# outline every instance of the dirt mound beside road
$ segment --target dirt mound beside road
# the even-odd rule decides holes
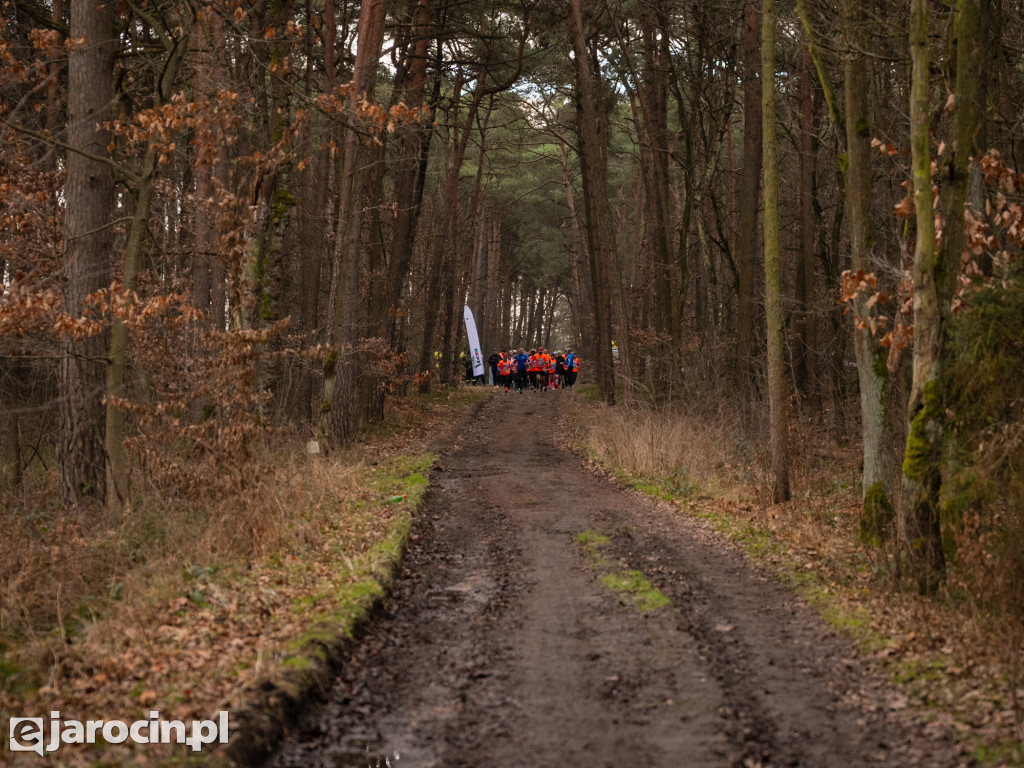
[[[694,519],[623,490],[589,471],[557,441],[558,407],[570,393],[496,394],[442,455],[432,472],[432,487],[394,593],[345,666],[328,702],[275,756],[273,766],[393,766],[415,768],[537,768],[541,766],[805,766],[812,768],[871,766],[957,766],[952,742],[909,721],[899,696],[864,671],[850,648],[796,598]]]

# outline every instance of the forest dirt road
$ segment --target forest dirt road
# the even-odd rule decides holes
[[[486,400],[437,460],[429,494],[393,593],[346,663],[330,697],[281,748],[271,766],[463,768],[780,766],[832,767],[961,765],[952,741],[910,721],[900,696],[867,673],[848,645],[785,588],[761,572],[698,520],[620,488],[583,467],[557,429],[559,409],[571,392],[527,393],[522,395],[498,393]],[[640,570],[672,601],[670,606],[643,611],[601,583],[602,574]],[[607,535],[602,567],[578,540],[578,534],[599,531]]]

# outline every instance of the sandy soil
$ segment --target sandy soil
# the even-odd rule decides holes
[[[903,698],[867,672],[848,643],[830,631],[810,609],[697,520],[620,488],[583,467],[559,437],[558,411],[572,392],[494,394],[442,452],[432,472],[432,485],[395,590],[346,663],[329,699],[279,751],[270,766],[461,768],[782,766],[853,768],[860,766],[954,766],[965,764],[951,739],[912,720]],[[601,583],[602,573],[639,569],[672,601],[669,607],[643,612]],[[599,530],[609,535],[602,569],[579,544],[577,534]]]

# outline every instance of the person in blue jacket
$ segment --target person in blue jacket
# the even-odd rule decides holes
[[[579,364],[578,360],[570,348],[568,349],[565,356],[565,367],[567,371],[566,384],[567,388],[574,388],[577,376]]]
[[[529,357],[525,352],[524,348],[519,347],[516,355],[513,359],[514,367],[514,382],[520,394],[522,394],[524,390],[527,377],[527,369],[529,362]]]

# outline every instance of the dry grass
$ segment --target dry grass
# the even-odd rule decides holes
[[[660,480],[688,478],[691,485],[701,488],[719,487],[725,482],[731,486],[751,477],[748,469],[751,457],[745,447],[735,439],[738,429],[736,417],[727,411],[679,411],[664,413],[642,408],[612,408],[596,405],[588,413],[583,438],[596,459],[603,464],[621,469],[633,475]]]
[[[7,534],[0,543],[0,571],[4,579],[0,610],[0,727],[9,716],[60,710],[68,717],[133,719],[144,706],[187,720],[241,704],[246,688],[282,664],[314,623],[343,624],[354,600],[370,587],[382,550],[409,521],[409,502],[389,503],[394,494],[409,493],[410,502],[425,486],[420,474],[431,459],[424,449],[459,421],[451,416],[476,402],[478,393],[458,391],[424,399],[414,398],[393,407],[385,425],[347,451],[325,458],[306,455],[303,440],[275,439],[262,444],[245,494],[235,498],[173,498],[149,488],[123,516],[76,519],[45,503],[45,489],[53,480],[40,474],[35,507],[9,504],[0,511]],[[158,764],[164,755],[159,750],[131,755],[124,760]],[[97,759],[88,753],[62,755],[62,765]]]
[[[153,578],[193,565],[258,557],[270,549],[311,539],[319,520],[309,511],[318,509],[324,498],[352,491],[351,474],[343,471],[325,472],[323,465],[303,455],[301,446],[281,439],[258,446],[260,459],[252,466],[253,478],[243,498],[208,496],[172,497],[142,480],[136,482],[137,494],[131,506],[115,517],[101,509],[73,515],[52,503],[54,477],[47,475],[25,504],[5,506],[0,513],[6,535],[0,542],[0,570],[4,578],[0,603],[0,634],[7,645],[45,638],[57,628],[65,637],[106,610],[108,604],[122,602],[136,591],[148,592]]]

